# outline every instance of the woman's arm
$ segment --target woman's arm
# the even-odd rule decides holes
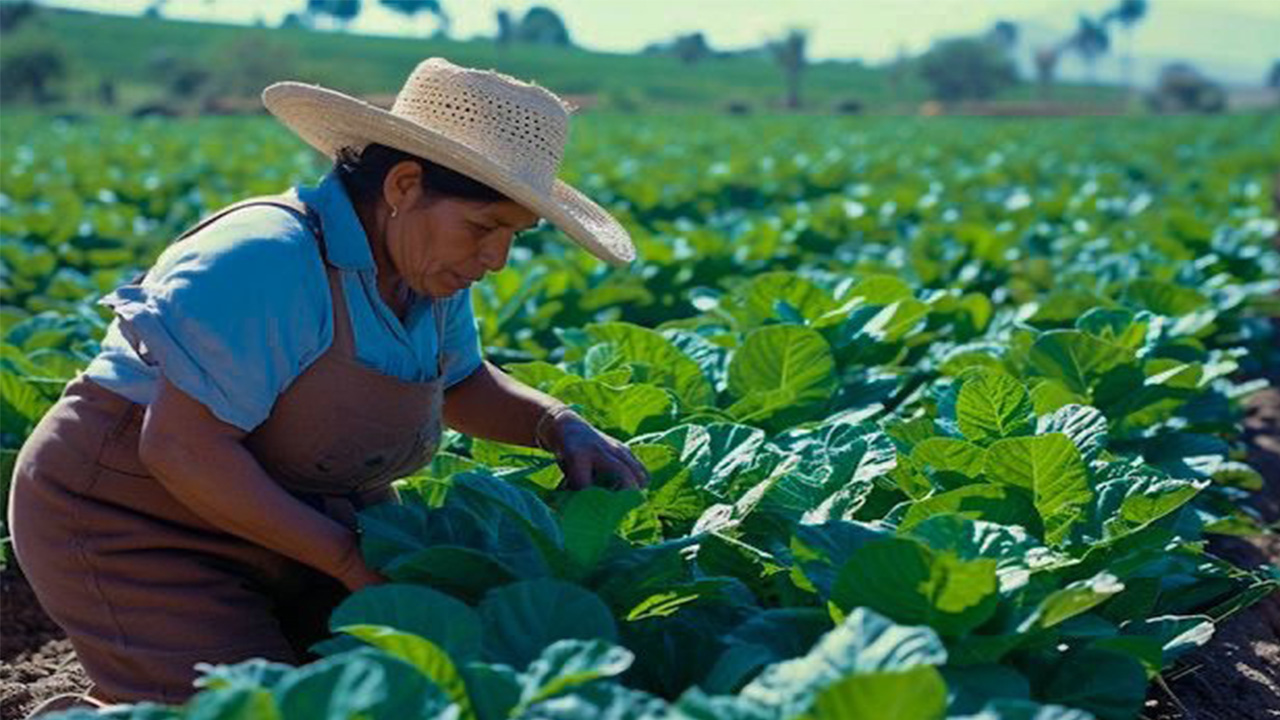
[[[160,377],[156,399],[148,407],[143,423],[138,458],[177,499],[214,526],[302,562],[339,579],[352,591],[384,579],[364,564],[355,533],[292,496],[265,472],[254,456],[241,443],[246,432],[217,418],[203,405]]]
[[[487,361],[483,361],[477,370],[447,390],[444,410],[445,420],[450,427],[468,435],[517,445],[546,447],[554,452],[566,476],[566,486],[570,489],[581,489],[591,485],[597,471],[611,474],[622,487],[644,487],[648,481],[647,472],[625,445],[597,430],[572,411],[559,412],[543,421],[545,413],[565,405],[557,399],[528,386],[509,376]],[[535,438],[535,432],[540,432],[541,438]]]

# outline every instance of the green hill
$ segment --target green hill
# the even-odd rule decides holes
[[[309,30],[252,27],[97,14],[40,7],[35,17],[5,35],[5,57],[26,46],[46,47],[63,57],[66,78],[53,88],[60,98],[47,108],[63,112],[130,111],[144,104],[175,103],[174,87],[184,80],[197,87],[191,97],[255,97],[262,86],[283,78],[314,82],[357,94],[394,94],[415,63],[428,56],[443,56],[458,64],[497,69],[518,77],[531,78],[559,93],[578,96],[603,108],[626,111],[722,110],[735,103],[756,111],[776,109],[784,93],[782,73],[768,57],[748,56],[706,60],[688,66],[673,57],[592,52],[584,49],[519,45],[503,47],[489,40],[464,41],[378,37]],[[865,109],[877,109],[896,102],[915,104],[928,98],[922,80],[908,74],[893,91],[886,72],[855,62],[825,62],[811,65],[802,76],[802,96],[806,110],[826,113],[851,100]],[[1009,97],[1026,97],[1026,88],[1013,90]]]

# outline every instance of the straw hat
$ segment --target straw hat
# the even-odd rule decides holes
[[[548,220],[596,257],[618,266],[635,259],[635,250],[627,231],[606,211],[570,185],[556,179],[568,133],[569,114],[567,104],[550,91],[500,73],[459,67],[440,57],[422,61],[405,82],[390,112],[325,87],[295,82],[278,82],[266,88],[261,96],[267,109],[301,138],[331,158],[344,146],[362,148],[371,142],[386,145],[432,161],[480,181]]]

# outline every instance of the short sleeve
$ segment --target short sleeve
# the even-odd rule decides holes
[[[445,372],[445,386],[450,387],[471,375],[481,364],[481,348],[472,305],[471,288],[466,288],[449,297],[446,302],[447,307],[444,348],[446,365]]]
[[[287,211],[265,207],[244,209],[167,248],[141,283],[124,285],[98,302],[115,311],[121,333],[145,363],[158,367],[168,381],[209,408],[215,416],[248,432],[266,420],[277,397],[332,341],[332,323],[324,267],[311,235]]]

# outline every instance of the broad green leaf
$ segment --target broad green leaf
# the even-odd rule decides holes
[[[948,513],[955,513],[968,518],[1007,525],[1019,525],[1038,537],[1043,533],[1041,520],[1035,509],[1031,494],[1019,488],[992,483],[981,483],[962,487],[913,502],[898,527],[904,533],[930,517]]]
[[[858,607],[869,607],[903,624],[925,624],[949,636],[961,635],[986,621],[995,612],[997,599],[996,560],[984,558],[965,560],[947,552],[936,552],[910,538],[889,538],[872,542],[854,551],[838,574],[830,600],[846,612]]]
[[[602,600],[593,593],[579,586],[556,580],[544,579],[511,584],[491,591],[479,606],[479,616],[485,630],[484,648],[487,661],[504,663],[517,667],[524,667],[538,657],[547,645],[562,639],[599,639],[616,642],[617,633],[612,614]]]
[[[329,628],[335,632],[346,626],[384,626],[419,636],[439,647],[455,661],[461,662],[479,658],[481,646],[481,630],[480,619],[472,609],[463,603],[428,587],[392,583],[367,587],[346,598],[334,611],[329,620]]]
[[[738,302],[725,308],[739,320],[742,330],[751,330],[778,318],[777,307],[782,302],[795,310],[804,321],[812,323],[837,306],[829,293],[796,273],[783,271],[763,273],[755,276],[733,293]]]
[[[1051,593],[1041,601],[1034,611],[1023,623],[1019,630],[1023,632],[1029,632],[1034,629],[1047,629],[1089,611],[1124,590],[1125,586],[1112,573],[1104,572],[1091,578],[1079,580]]]
[[[966,438],[979,444],[985,444],[999,439],[1031,434],[1035,419],[1033,406],[1026,389],[1020,381],[1001,371],[983,370],[965,379],[960,391],[956,409],[959,426]]]
[[[1045,377],[1060,381],[1073,393],[1087,396],[1100,377],[1111,369],[1136,360],[1133,351],[1075,330],[1053,330],[1041,334],[1032,345],[1029,356],[1031,367]]]
[[[986,451],[974,443],[956,438],[944,437],[931,437],[923,440],[916,445],[911,455],[912,461],[919,465],[923,465],[935,471],[959,473],[970,479],[976,479],[980,477],[985,467]]]
[[[445,710],[452,704],[443,691],[411,665],[373,648],[361,648],[348,652],[331,656],[301,667],[285,677],[274,689],[273,694],[284,718],[315,718],[319,720],[346,720],[352,717],[365,717],[371,720],[393,720],[409,717],[431,717]]]
[[[560,522],[568,555],[581,572],[592,568],[607,549],[623,517],[645,501],[638,490],[610,491],[594,486],[573,494],[560,515]]]
[[[633,653],[625,648],[598,640],[559,640],[546,647],[521,676],[522,687],[519,705],[511,711],[512,716],[517,716],[531,705],[563,693],[570,689],[601,678],[618,676],[630,667],[634,659]]]
[[[793,717],[808,710],[817,694],[849,674],[905,671],[916,667],[942,665],[946,660],[946,651],[936,633],[931,628],[899,626],[868,608],[856,608],[838,626],[823,636],[805,656],[769,666],[743,688],[739,696],[748,701],[758,702],[774,708],[783,717]]]
[[[670,425],[674,417],[675,404],[666,390],[652,384],[633,384],[616,387],[594,380],[575,380],[557,387],[557,396],[562,400],[580,407],[587,418],[591,423],[607,431],[629,436],[642,432],[659,430]]]
[[[591,341],[614,344],[627,362],[645,365],[650,375],[649,381],[663,386],[673,391],[687,407],[696,407],[713,404],[714,396],[713,388],[697,363],[677,349],[671,342],[655,331],[628,323],[615,322],[586,325],[585,330]]]
[[[729,366],[729,389],[739,399],[730,409],[730,413],[744,422],[760,422],[786,409],[827,401],[835,388],[835,364],[830,348],[820,334],[807,328],[780,325],[761,328],[752,332],[734,355]]]
[[[988,449],[985,474],[989,480],[1028,489],[1032,492],[1036,509],[1043,521],[1045,541],[1051,545],[1061,545],[1066,541],[1073,526],[1085,516],[1087,507],[1093,498],[1085,465],[1076,447],[1066,435],[1054,433],[1041,436],[1003,439],[996,442]]]
[[[518,574],[498,559],[480,550],[471,548],[446,545],[436,545],[419,551],[402,555],[382,568],[382,573],[395,582],[426,585],[467,602],[475,603],[492,589],[520,579]]]
[[[1042,691],[1042,699],[1095,713],[1100,720],[1128,720],[1138,716],[1146,695],[1147,679],[1142,664],[1127,655],[1105,650],[1086,649],[1065,658],[1058,666],[1057,672],[1048,679]]]
[[[927,665],[900,671],[885,671],[851,675],[827,687],[818,694],[814,709],[804,717],[816,720],[873,720],[892,717],[896,720],[940,720],[946,714],[947,700],[947,686],[936,668]]]
[[[458,705],[463,717],[475,718],[465,683],[453,661],[443,649],[423,637],[382,625],[359,624],[337,627],[336,631],[348,634],[403,660],[419,670],[422,674],[442,689],[451,700]]]
[[[1076,446],[1086,463],[1096,459],[1100,452],[1106,448],[1108,436],[1108,425],[1106,417],[1096,408],[1080,405],[1070,404],[1059,408],[1051,414],[1040,418],[1037,429],[1037,434],[1061,433],[1067,436]]]
[[[641,436],[633,439],[630,444],[647,443],[668,445],[678,452],[678,461],[690,469],[693,485],[717,495],[723,495],[738,474],[748,469],[755,463],[765,438],[764,430],[731,423],[713,423],[705,426],[689,424],[682,425],[662,433]]]

